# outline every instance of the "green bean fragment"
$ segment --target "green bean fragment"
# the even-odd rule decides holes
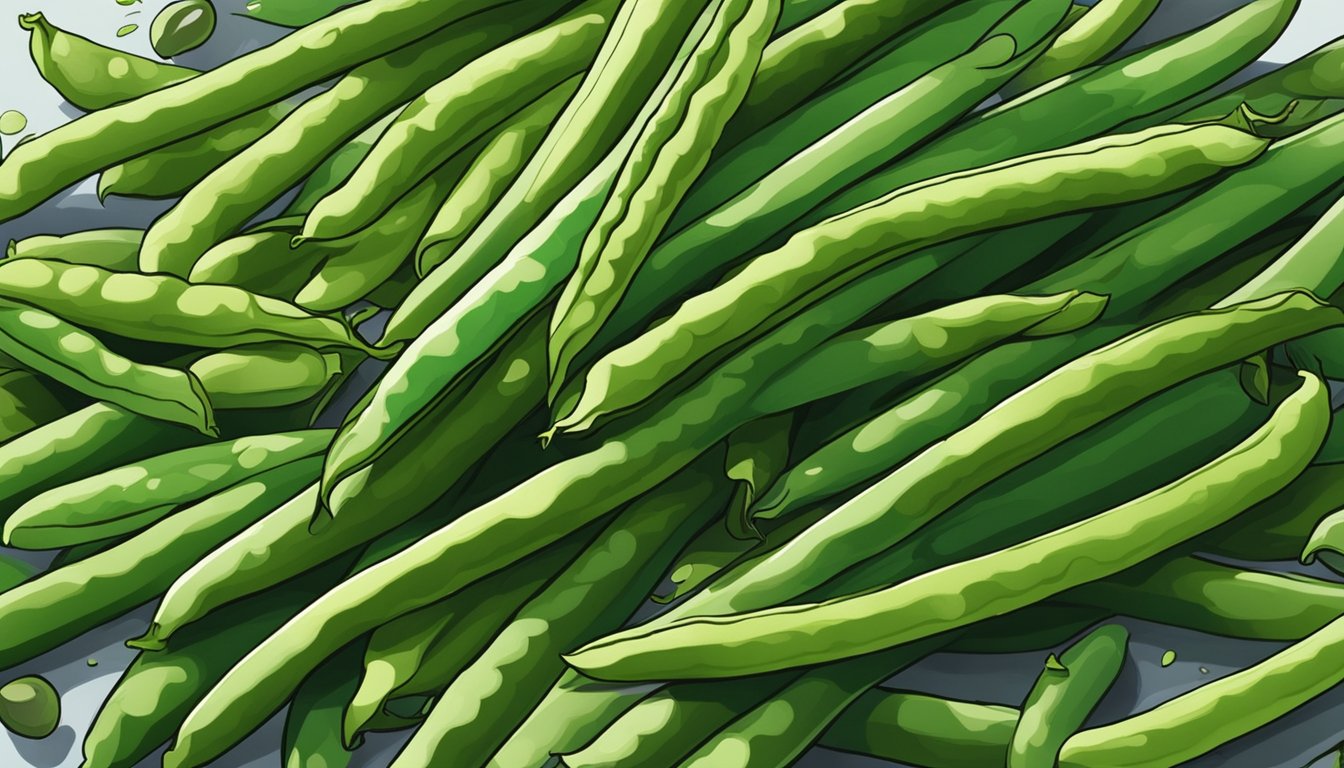
[[[819,739],[819,745],[831,749],[932,768],[979,768],[1004,764],[1008,747],[1019,717],[1019,711],[1009,707],[952,700],[916,693],[892,691],[879,688],[864,692]]]
[[[589,0],[565,18],[488,52],[434,85],[400,111],[346,182],[316,203],[306,217],[298,239],[334,239],[368,226],[429,173],[473,141],[497,129],[518,111],[589,66],[608,29],[617,4],[613,0]]]
[[[0,557],[0,591],[7,591],[17,586],[33,576],[38,571],[35,567],[25,561],[6,555]]]
[[[14,259],[33,258],[62,261],[73,264],[82,264],[99,267],[113,271],[135,271],[137,267],[137,253],[144,234],[143,230],[119,228],[109,229],[97,229],[63,235],[37,235],[10,242],[7,248],[7,258]]]
[[[354,757],[339,738],[339,725],[344,705],[354,691],[356,679],[351,673],[358,666],[360,649],[357,643],[349,646],[325,662],[298,687],[286,715],[281,754],[285,768],[305,768],[316,764],[325,768],[346,768]]]
[[[1314,375],[1302,372],[1303,385],[1279,405],[1269,422],[1228,453],[1177,481],[1085,521],[1005,549],[937,570],[894,587],[817,604],[777,608],[718,618],[694,618],[659,629],[610,636],[565,657],[585,674],[606,680],[711,678],[762,672],[836,660],[893,647],[1027,605],[1076,585],[1117,573],[1226,520],[1279,489],[1306,466],[1322,442],[1329,419],[1328,388]],[[898,611],[902,621],[896,631],[891,617]]]
[[[1056,658],[1052,653],[1026,699],[1010,746],[1006,764],[1010,768],[1050,768],[1055,765],[1059,751],[1065,741],[1079,729],[1114,683],[1124,661],[1128,640],[1128,631],[1120,625],[1109,624],[1092,631],[1065,650],[1054,665],[1048,663]]]
[[[138,531],[174,513],[179,508],[231,487],[254,475],[320,455],[326,448],[332,434],[330,430],[306,430],[248,437],[169,452],[46,491],[23,504],[10,517],[4,527],[3,544],[26,549],[51,549],[68,547]]]
[[[111,402],[135,413],[188,426],[206,435],[218,436],[213,408],[201,383],[193,374],[179,370],[135,362],[113,352],[96,337],[54,315],[32,307],[0,300],[0,351],[32,370],[94,399]],[[31,258],[12,263],[20,265],[45,264]],[[91,267],[74,267],[78,269],[95,269]]]
[[[552,400],[567,380],[573,359],[589,344],[612,313],[677,205],[706,164],[723,128],[738,108],[762,60],[761,56],[779,13],[779,0],[723,0],[710,6],[711,20],[668,92],[643,126],[596,223],[585,240],[577,266],[560,295],[552,316],[548,348]]]
[[[1153,197],[1188,186],[1226,168],[1246,164],[1264,152],[1269,142],[1231,127],[1172,125],[1121,136],[1113,136],[916,184],[794,235],[781,249],[762,255],[711,290],[687,300],[671,318],[603,357],[589,371],[579,403],[555,425],[562,432],[582,432],[599,419],[641,403],[686,369],[681,360],[701,357],[740,343],[767,328],[811,297],[834,290],[834,285],[915,250],[969,234],[1098,205],[1115,204]]]
[[[1100,0],[1058,36],[1047,50],[1021,73],[1008,87],[1006,96],[1024,92],[1101,60],[1121,46],[1149,19],[1159,6],[1161,0]]]

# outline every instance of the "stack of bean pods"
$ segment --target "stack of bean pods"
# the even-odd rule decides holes
[[[932,768],[1175,766],[1272,722],[1344,680],[1344,584],[1226,564],[1300,558],[1344,568],[1344,430],[1333,430],[1326,377],[1344,377],[1344,39],[1251,81],[1234,77],[1272,45],[1296,13],[1296,0],[1254,0],[1203,27],[1143,47],[1125,46],[1160,0],[920,0],[371,0],[265,3],[294,28],[277,42],[204,72],[111,50],[25,13],[37,69],[84,116],[16,145],[0,165],[0,221],[13,219],[93,174],[100,195],[174,200],[146,230],[100,229],[17,239],[0,262],[0,515],[7,547],[61,550],[52,569],[36,575],[0,562],[0,670],[18,666],[146,602],[154,616],[83,745],[84,768],[131,768],[166,743],[166,768],[207,765],[284,707],[286,766],[345,766],[367,732],[408,729],[393,767],[760,768],[790,765],[814,745]],[[1089,719],[1127,657],[1116,614],[1282,645],[1281,651],[1140,714],[1100,725]],[[933,652],[1040,650],[1041,676],[1020,707],[989,706],[878,686]],[[337,392],[359,401],[335,429],[315,419]],[[366,392],[352,390],[358,366],[378,374]]]

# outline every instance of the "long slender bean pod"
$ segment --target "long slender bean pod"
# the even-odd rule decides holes
[[[707,292],[688,299],[670,319],[608,354],[590,369],[579,404],[555,424],[560,431],[583,431],[599,418],[642,402],[684,369],[684,358],[696,359],[736,343],[770,325],[835,284],[922,247],[991,228],[1029,221],[1084,208],[1154,197],[1195,183],[1225,168],[1245,164],[1264,152],[1269,142],[1231,127],[1211,126],[1165,126],[1134,134],[1110,137],[917,184],[801,232],[779,250],[757,257],[732,277]]]
[[[136,229],[117,228],[113,229],[98,229],[64,235],[38,235],[10,242],[7,249],[7,257],[11,259],[35,258],[62,261],[74,264],[85,264],[115,271],[135,271],[137,263],[136,257],[144,232]]]
[[[1014,733],[1006,764],[1010,768],[1050,768],[1054,766],[1063,743],[1076,732],[1114,683],[1124,661],[1129,633],[1120,625],[1110,624],[1093,631],[1066,649],[1060,657],[1050,656],[1023,704],[1020,720]]]
[[[1100,0],[1055,39],[1051,46],[1014,80],[1007,91],[1008,94],[1024,92],[1099,61],[1117,49],[1141,27],[1158,8],[1161,0]]]
[[[1227,454],[1175,482],[1093,518],[980,558],[949,566],[887,589],[819,604],[779,608],[719,618],[698,618],[623,640],[601,640],[565,657],[584,673],[601,679],[696,678],[757,673],[850,657],[910,642],[1036,602],[1066,589],[1116,573],[1227,520],[1276,491],[1306,466],[1323,440],[1328,419],[1328,387],[1312,374],[1302,374],[1303,385],[1278,407],[1268,423]],[[890,617],[899,613],[901,621],[895,632]]]

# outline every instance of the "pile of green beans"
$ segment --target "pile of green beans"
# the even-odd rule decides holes
[[[1299,0],[1252,0],[1203,26],[1139,48],[1131,44],[1164,0],[730,0],[263,0],[242,14],[287,30],[275,43],[203,71],[102,46],[35,12],[18,17],[36,70],[82,116],[13,146],[0,166],[0,226],[16,227],[0,262],[0,530],[4,547],[55,552],[51,567],[34,570],[0,549],[0,670],[22,666],[137,606],[151,605],[148,624],[123,641],[139,652],[86,732],[83,768],[131,768],[162,748],[164,768],[207,766],[287,708],[279,747],[285,768],[350,765],[368,733],[401,732],[394,768],[785,768],[818,747],[929,768],[1175,766],[1262,728],[1344,681],[1344,584],[1260,570],[1255,561],[1295,559],[1344,574],[1344,428],[1333,428],[1327,380],[1344,374],[1344,39],[1252,80],[1225,85],[1280,38]],[[1129,661],[1129,632],[1117,617],[1290,646],[1256,664],[1123,719],[1097,723]],[[881,687],[933,653],[1039,653],[1039,676],[1005,707]],[[92,175],[99,199],[163,198],[166,211],[142,229],[94,224],[34,233],[27,212]]]

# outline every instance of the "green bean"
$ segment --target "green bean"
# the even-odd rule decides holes
[[[932,768],[981,768],[1005,763],[1008,746],[1020,714],[1013,708],[944,699],[917,693],[895,692],[878,688],[867,691],[848,707],[821,737],[818,745],[831,749]]]
[[[283,213],[284,217],[296,217],[296,226],[301,225],[302,218],[316,202],[344,182],[368,153],[377,139],[397,116],[397,112],[390,112],[349,140],[325,159],[308,175]]]
[[[246,657],[216,689],[209,707],[225,710],[226,716],[203,715],[199,740],[208,745],[195,754],[169,751],[167,768],[180,768],[219,748],[230,736],[215,731],[244,732],[284,701],[280,689],[294,684],[324,658],[345,643],[392,618],[452,594],[471,583],[601,517],[673,475],[741,423],[757,377],[777,371],[801,350],[810,348],[882,303],[889,294],[887,282],[873,279],[847,286],[807,318],[785,325],[654,415],[647,423],[586,452],[558,462],[501,495],[476,508],[374,568],[358,574],[323,597]],[[264,689],[250,685],[258,673],[278,684]]]
[[[11,259],[35,258],[64,261],[69,263],[96,266],[115,271],[135,271],[137,263],[136,256],[144,231],[135,229],[98,229],[64,235],[38,235],[10,242],[7,249],[7,257]]]
[[[719,510],[713,501],[721,488],[712,469],[703,464],[693,466],[631,505],[612,520],[589,547],[522,609],[475,661],[460,674],[436,702],[430,716],[392,763],[397,767],[440,765],[445,755],[472,756],[480,763],[502,743],[514,725],[521,721],[565,669],[558,652],[624,622],[643,601],[649,587],[662,575],[674,554]]]
[[[545,372],[540,348],[532,341],[541,339],[539,326],[535,334],[503,349],[478,377],[464,382],[461,389],[409,432],[404,445],[349,479],[339,492],[341,514],[316,538],[308,532],[318,498],[316,484],[212,553],[169,588],[139,646],[154,649],[180,628],[231,600],[270,586],[362,544],[408,520],[450,489],[493,444],[510,431],[541,396]]]
[[[1303,385],[1277,408],[1270,422],[1222,457],[1170,484],[1088,520],[985,556],[949,566],[894,587],[817,604],[770,609],[720,618],[694,618],[651,632],[639,630],[592,643],[565,658],[579,670],[598,679],[712,678],[759,673],[846,658],[901,645],[1030,604],[1076,585],[1117,573],[1228,519],[1279,489],[1305,467],[1323,439],[1328,415],[1328,388],[1315,376],[1303,373]],[[898,609],[902,618],[897,630],[891,618]]]
[[[566,433],[587,430],[599,418],[640,403],[686,367],[683,360],[700,358],[768,328],[783,315],[834,284],[923,247],[987,229],[1035,220],[1088,207],[1154,197],[1195,183],[1224,168],[1249,162],[1266,150],[1267,142],[1232,127],[1210,126],[1165,126],[1134,134],[1106,138],[917,184],[797,234],[778,250],[759,257],[713,289],[687,300],[670,319],[608,354],[589,370],[581,401],[555,425]]]
[[[280,228],[244,233],[228,239],[209,249],[194,265],[187,279],[192,283],[230,285],[256,293],[291,301],[330,255],[342,246],[319,242],[306,243],[297,248],[290,247],[294,229]]]
[[[533,156],[561,110],[577,89],[582,77],[576,76],[552,89],[515,114],[501,130],[490,139],[435,215],[416,248],[416,274],[423,276],[439,265],[469,234],[500,198]]]
[[[97,192],[100,202],[112,195],[156,199],[179,197],[217,168],[266,134],[296,108],[295,104],[285,102],[245,114],[213,129],[172,143],[145,154],[130,158],[104,170],[99,175]]]
[[[1152,115],[1195,94],[1199,94],[1242,69],[1269,48],[1287,26],[1298,6],[1297,0],[1255,0],[1208,25],[1123,58],[1070,75],[1056,87],[1034,91],[988,111],[921,148],[917,155],[867,178],[829,200],[805,219],[804,224],[854,208],[908,184],[951,172],[1068,144],[1104,133],[1127,121],[1127,130],[1137,130],[1159,122]],[[1169,77],[1172,66],[1188,71],[1187,77]],[[1061,114],[1071,115],[1075,119],[1059,120]]]
[[[1059,761],[1060,768],[1096,768],[1102,766],[1174,766],[1201,755],[1256,728],[1263,727],[1337,685],[1344,677],[1344,619],[1336,619],[1311,635],[1255,665],[1211,682],[1125,720],[1077,733],[1064,744]]]
[[[777,33],[791,29],[812,18],[834,5],[837,0],[786,0],[782,5],[780,20],[777,27]]]
[[[14,148],[0,173],[0,221],[12,219],[92,173],[181,138],[201,132],[325,80],[338,73],[386,54],[480,11],[502,5],[506,0],[456,0],[447,11],[442,4],[423,0],[374,0],[351,6],[264,47],[186,81],[85,116]],[[514,16],[526,14],[518,8]]]
[[[254,3],[247,5],[245,17],[269,24],[293,28],[301,28],[324,18],[351,4],[350,0],[305,0],[305,2]]]
[[[363,660],[364,671],[343,715],[341,730],[344,744],[355,745],[358,735],[393,697],[441,692],[471,664],[512,619],[515,613],[563,570],[593,537],[573,536],[471,586],[452,597],[398,617],[373,631]]]
[[[312,458],[325,450],[331,437],[331,430],[309,430],[247,437],[165,453],[46,491],[23,504],[4,525],[4,544],[26,549],[52,549],[71,546],[139,531],[171,514],[177,509],[242,482],[259,473]]]
[[[728,438],[724,471],[734,488],[725,521],[727,531],[735,538],[745,540],[761,540],[765,538],[753,522],[751,513],[755,499],[787,465],[793,424],[793,413],[785,411],[751,421],[734,431]]]
[[[942,439],[775,552],[713,590],[699,594],[655,622],[661,623],[690,614],[719,613],[778,603],[816,587],[846,567],[891,547],[977,488],[1070,437],[1137,402],[1200,373],[1235,362],[1278,341],[1307,331],[1290,331],[1280,324],[1306,309],[1299,319],[1327,323],[1332,310],[1304,294],[1288,294],[1230,309],[1199,313],[1158,324],[1068,363],[1018,393],[955,434]]]
[[[24,366],[96,400],[104,400],[145,416],[185,425],[211,436],[218,436],[213,410],[201,383],[194,375],[180,370],[134,362],[111,351],[98,338],[55,316],[25,305],[0,300],[0,351],[18,361]],[[26,259],[13,264],[44,265],[36,260]]]
[[[491,210],[457,250],[452,260],[431,271],[391,318],[384,333],[384,341],[407,340],[416,337],[512,251],[526,235],[541,226],[549,211],[592,175],[628,133],[645,120],[658,93],[665,91],[673,74],[684,64],[697,33],[691,28],[701,21],[709,0],[642,0],[623,4],[609,26],[620,33],[607,36],[597,54],[595,62],[529,162]]]
[[[154,525],[118,545],[62,569],[48,572],[0,596],[0,617],[8,630],[0,640],[0,659],[7,667],[22,663],[161,594],[174,579],[221,542],[273,508],[280,499],[290,496],[317,468],[317,459],[284,467],[234,486]]]
[[[548,346],[552,396],[558,393],[577,354],[592,341],[598,329],[606,322],[682,197],[705,166],[722,130],[740,104],[757,69],[769,34],[779,15],[779,0],[722,0],[705,12],[711,16],[710,23],[655,112],[643,126],[593,229],[585,240],[577,266],[560,295],[552,317]]]
[[[1161,0],[1101,0],[1058,36],[1048,49],[1014,80],[1006,91],[1006,96],[1021,93],[1081,69],[1103,59],[1121,46],[1151,17]]]
[[[171,736],[190,709],[247,650],[288,619],[336,578],[337,570],[327,566],[266,592],[235,603],[177,637],[171,647],[160,652],[138,654],[101,706],[84,739],[82,768],[129,768],[140,763]]]
[[[940,638],[887,651],[867,658],[827,666],[805,672],[769,700],[746,713],[711,738],[679,765],[688,768],[763,768],[789,764],[796,760],[839,715],[842,711],[866,690],[930,653],[947,642]]]
[[[299,686],[287,711],[281,753],[285,768],[304,768],[315,765],[325,768],[344,768],[349,765],[353,756],[339,737],[339,726],[344,705],[354,691],[357,679],[350,673],[359,666],[359,643],[348,646],[323,664]]]
[[[1072,645],[1058,658],[1051,654],[1025,701],[1014,733],[1006,763],[1011,768],[1054,766],[1063,743],[1078,730],[1114,683],[1124,661],[1128,640],[1128,631],[1120,625],[1110,624],[1095,630]]]
[[[207,355],[192,362],[188,369],[201,380],[209,382],[208,391],[211,402],[220,409],[257,408],[274,408],[302,403],[322,393],[343,372],[340,355],[320,352],[303,345],[287,342],[268,342],[240,346]]]
[[[263,137],[225,162],[196,184],[176,205],[151,225],[139,256],[143,271],[188,274],[193,264],[211,247],[236,232],[354,136],[437,81],[445,69],[451,71],[488,50],[520,29],[544,19],[550,11],[510,0],[461,0],[453,5],[458,10],[493,8],[453,23],[455,14],[439,12],[440,20],[425,23],[424,38],[354,68],[329,89],[303,103]],[[412,5],[418,0],[385,0],[398,5]],[[351,9],[315,25],[321,26],[355,10]],[[357,6],[376,13],[381,3]],[[247,56],[226,66],[246,61]]]
[[[16,587],[37,573],[36,568],[24,561],[5,555],[0,555],[0,592],[7,591]]]
[[[404,108],[378,140],[347,181],[316,204],[306,217],[299,239],[334,239],[368,226],[432,170],[477,139],[494,132],[520,110],[590,65],[607,31],[617,4],[611,0],[589,0],[568,17],[492,50],[428,89]]]
[[[40,426],[50,423],[68,414],[70,410],[58,395],[35,374],[25,370],[0,369],[0,443],[6,442]]]
[[[42,77],[55,88],[66,101],[87,112],[99,110],[193,78],[200,74],[197,70],[156,61],[104,46],[52,25],[42,13],[20,14],[19,26],[30,33],[30,55]]]
[[[313,314],[287,302],[229,286],[192,284],[172,276],[114,272],[96,267],[30,259],[0,261],[0,298],[40,307],[69,322],[133,339],[217,348],[264,341],[292,341],[320,348],[335,346],[361,350],[380,358],[391,353],[371,349],[340,319]]]
[[[836,337],[806,356],[768,384],[757,398],[758,407],[769,412],[791,408],[886,378],[915,378],[958,362],[1000,342],[1019,335],[1028,338],[1072,332],[1094,321],[1105,307],[1106,297],[1094,294],[1071,292],[1047,296],[990,295],[974,298],[916,316],[851,331]]]

